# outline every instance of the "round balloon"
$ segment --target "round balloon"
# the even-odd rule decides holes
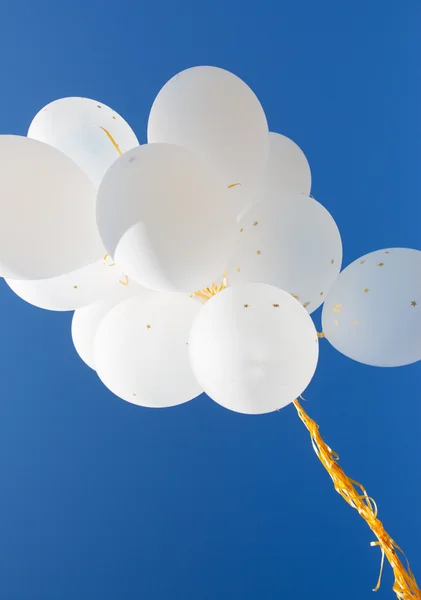
[[[342,257],[342,247],[340,234],[335,222],[327,210],[319,203],[313,199],[299,194],[292,194],[283,203],[263,201],[256,204],[242,217],[238,225],[236,235],[236,248],[227,272],[228,285],[233,286],[247,282],[267,283],[288,291],[311,313],[322,304],[328,291],[340,272]]]
[[[228,288],[215,296],[204,305],[192,326],[189,341],[190,363],[199,383],[210,398],[226,408],[242,413],[253,414],[268,413],[283,407],[295,400],[305,390],[312,378],[318,361],[318,336],[310,316],[300,304],[288,293],[271,285],[251,283],[236,287]]]
[[[324,306],[322,316],[323,332],[331,344],[339,351],[348,357],[364,364],[381,367],[393,367],[406,365],[421,360],[421,251],[404,248],[390,248],[373,252],[356,260],[341,273],[329,293]]]
[[[236,224],[235,207],[230,204],[227,198],[229,192],[215,173],[198,157],[184,148],[167,144],[148,144],[134,149],[118,159],[106,174],[98,192],[97,219],[99,230],[107,250],[124,271],[142,286],[161,291],[181,291],[190,293],[210,285],[224,268],[233,249]]]
[[[117,113],[109,107],[102,103],[92,99],[76,97],[70,97],[56,100],[40,110],[33,120],[28,131],[28,137],[42,141],[62,151],[78,164],[87,174],[97,187],[106,171],[119,155],[139,145],[136,136],[126,121]]]
[[[15,294],[30,304],[43,309],[55,311],[65,311],[74,310],[90,305],[103,296],[120,281],[125,283],[125,275],[108,260],[101,260],[65,275],[46,279],[34,280],[20,280],[6,279],[6,282]]]
[[[0,139],[0,160],[2,167],[2,175],[0,179],[0,272],[5,277],[16,279],[41,279],[63,275],[97,261],[105,252],[98,233],[95,214],[96,189],[79,167],[61,152],[46,144],[25,137],[2,135]]]
[[[264,179],[264,189],[266,194],[274,195],[281,199],[289,192],[297,192],[309,196],[311,188],[311,173],[309,165],[305,155],[296,143],[287,137],[277,133],[269,132],[270,148],[268,162],[266,167]]]
[[[94,342],[97,331],[102,321],[111,310],[120,303],[135,295],[142,295],[149,293],[137,285],[131,280],[124,278],[119,281],[118,285],[114,285],[103,298],[90,305],[75,311],[73,316],[71,330],[72,338],[74,346],[81,359],[91,368],[95,371]]]
[[[198,66],[183,71],[169,80],[156,97],[151,110],[148,123],[148,142],[162,142],[180,145],[200,154],[220,171],[225,185],[241,184],[244,188],[255,187],[263,174],[269,151],[268,127],[265,115],[260,102],[250,88],[239,78],[226,70],[209,66]]]
[[[202,391],[190,367],[188,353],[188,337],[192,322],[200,309],[200,305],[184,295],[150,292],[142,296],[131,298],[121,303],[110,311],[100,324],[95,340],[95,366],[100,379],[114,394],[131,403],[149,407],[169,407],[189,401],[199,395]]]

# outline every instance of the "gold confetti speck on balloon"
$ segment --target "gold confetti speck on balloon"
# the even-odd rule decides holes
[[[383,264],[385,263],[381,262],[376,266],[382,267],[385,265]]]
[[[292,296],[293,297],[297,300],[299,300],[299,296],[294,294],[291,294]]]
[[[335,326],[339,326],[339,324],[338,320],[335,320]]]
[[[249,306],[249,304],[244,304],[244,308],[248,308]]]
[[[251,224],[255,227],[258,225],[258,221],[255,221]]]
[[[385,254],[389,254],[390,252],[389,251],[385,251]]]
[[[364,293],[368,293],[370,291],[369,288],[365,288],[364,291]]]
[[[276,303],[272,305],[274,306],[272,307],[278,308],[279,306],[280,305]]]
[[[136,397],[138,395],[135,393],[133,393],[133,396]]]
[[[335,306],[334,304],[333,311],[336,313],[340,313],[342,309],[343,305],[341,304],[336,304]]]
[[[320,292],[320,296],[323,296],[324,294],[324,292]]]
[[[242,228],[241,227],[240,232],[243,232],[245,230]]]
[[[411,306],[414,307],[418,306],[417,305],[417,303],[415,300],[411,302]]]
[[[360,261],[360,264],[363,264],[367,261],[364,259]]]
[[[237,182],[239,183],[234,183],[227,186],[229,190],[230,189],[231,189],[238,186],[241,186],[241,183]]]
[[[261,255],[261,250],[257,250],[256,254],[259,255]]]
[[[113,114],[112,118],[115,120],[116,118]]]
[[[98,108],[102,108],[101,105],[98,104],[97,106]]]
[[[73,286],[74,289],[78,289],[78,286],[76,285]]]
[[[238,273],[242,270],[238,267],[237,270]]]
[[[304,303],[303,306],[305,308],[307,308],[311,303],[312,302],[308,301]]]
[[[358,325],[358,321],[356,319],[354,322],[354,325]]]
[[[123,285],[123,286],[127,286],[129,282],[128,276],[126,275],[124,280],[119,280],[119,283]]]
[[[335,260],[334,262],[334,259],[331,259],[331,264],[334,264]]]
[[[149,324],[147,324],[146,327],[147,329],[151,329],[151,325]]]

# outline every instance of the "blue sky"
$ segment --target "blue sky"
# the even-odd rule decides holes
[[[308,437],[292,406],[272,415],[250,417],[227,412],[204,397],[178,408],[156,411],[138,408],[113,397],[76,355],[70,339],[71,314],[51,314],[22,303],[2,282],[0,289],[0,364],[0,598],[7,600],[136,600],[256,600],[285,599],[362,600],[372,598],[380,561],[379,550],[368,545],[373,537],[358,515],[339,498],[313,452]],[[0,100],[0,132],[24,134],[35,112],[52,100],[69,95],[90,96],[113,107],[128,120],[144,142],[149,108],[160,87],[176,72],[195,64],[212,64],[230,69],[250,83],[264,106],[271,129],[293,138],[305,151],[313,172],[313,193],[335,216],[344,241],[344,265],[368,251],[390,246],[420,248],[421,140],[419,58],[421,7],[419,0],[354,2],[283,0],[197,2],[81,0],[2,0],[0,71],[3,85]],[[340,356],[322,339],[319,369],[306,395],[306,409],[317,420],[328,443],[339,452],[344,469],[363,484],[379,504],[381,521],[407,553],[415,573],[421,580],[421,364],[389,370],[366,367]],[[390,568],[386,568],[380,597],[394,599]]]

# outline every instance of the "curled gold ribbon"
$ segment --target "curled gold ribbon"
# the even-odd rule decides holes
[[[324,442],[319,431],[319,427],[306,413],[299,402],[295,400],[294,405],[301,420],[309,431],[311,440],[314,450],[320,461],[331,477],[335,489],[350,506],[358,511],[359,515],[363,518],[376,536],[378,541],[372,542],[371,546],[379,546],[382,553],[380,573],[377,585],[373,591],[377,591],[380,587],[385,556],[391,565],[395,578],[393,590],[399,600],[421,600],[421,591],[410,568],[409,563],[401,549],[386,531],[382,523],[377,517],[377,506],[374,500],[369,497],[364,487],[357,482],[349,478],[338,464],[339,456]],[[404,556],[407,568],[402,563],[398,556],[398,552]]]
[[[110,262],[110,260],[112,260],[108,253],[106,254],[105,254],[103,258],[104,264],[105,266],[112,267],[116,266],[116,264],[114,262]]]

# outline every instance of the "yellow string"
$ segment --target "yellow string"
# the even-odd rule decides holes
[[[369,497],[363,486],[346,475],[338,463],[339,457],[324,441],[319,432],[319,427],[306,413],[299,402],[295,400],[294,404],[300,418],[310,433],[312,444],[316,454],[332,479],[335,489],[349,505],[356,509],[376,536],[378,541],[372,542],[371,545],[380,547],[382,554],[380,573],[377,585],[373,591],[377,591],[380,587],[385,556],[392,567],[395,579],[393,589],[399,600],[421,600],[421,591],[410,568],[409,563],[401,549],[385,530],[383,525],[377,517],[377,506],[373,499]],[[399,558],[397,552],[401,553],[404,557],[407,565],[406,569]]]

